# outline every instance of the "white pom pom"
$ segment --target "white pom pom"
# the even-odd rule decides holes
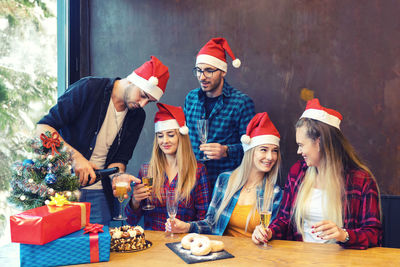
[[[26,196],[22,195],[20,197],[21,202],[22,200],[23,202],[26,198]]]
[[[67,191],[66,194],[67,197],[70,197],[72,193],[69,191]]]
[[[250,144],[251,140],[250,136],[246,135],[242,135],[241,138],[241,142],[245,144]]]
[[[33,183],[33,179],[31,177],[29,180],[28,178],[28,183]]]
[[[232,61],[232,63],[233,67],[238,68],[241,66],[241,62],[237,57],[236,59]]]
[[[153,85],[158,85],[158,78],[154,76],[151,76],[148,81]]]
[[[47,205],[51,202],[48,200],[47,199],[44,203],[46,204],[44,205]]]
[[[183,135],[187,135],[189,132],[189,130],[187,126],[184,126],[179,128],[179,132]]]

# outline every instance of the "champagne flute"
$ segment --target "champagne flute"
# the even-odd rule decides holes
[[[170,223],[173,224],[177,213],[178,203],[178,201],[175,194],[175,191],[171,190],[172,191],[168,190],[166,192],[166,205],[168,214],[170,219]],[[171,231],[171,234],[167,237],[171,238],[174,238],[174,235]]]
[[[264,197],[261,193],[257,193],[257,209],[260,216],[260,222],[264,229],[268,228],[271,219],[272,213],[272,205],[271,201],[267,201],[270,199]],[[264,242],[263,244],[259,246],[260,248],[265,249],[270,249],[272,246],[267,243]]]
[[[201,119],[197,121],[197,128],[199,135],[201,144],[205,144],[207,142],[208,132],[208,120],[204,119]],[[203,153],[203,158],[199,159],[202,161],[206,161],[209,160],[204,152]]]
[[[153,178],[151,177],[143,177],[142,180],[142,182],[147,189],[149,191],[150,191],[153,185]],[[148,197],[145,201],[145,205],[141,208],[144,210],[152,210],[156,207],[150,203],[152,202],[150,201]]]
[[[116,189],[116,198],[117,196],[119,202],[120,208],[118,216],[113,218],[115,220],[126,220],[127,218],[123,213],[123,209],[124,195],[127,194],[128,188],[130,185],[130,179],[128,174],[124,173],[118,173],[113,176],[113,178]]]

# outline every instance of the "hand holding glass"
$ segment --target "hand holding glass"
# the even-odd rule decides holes
[[[201,144],[205,144],[207,142],[208,132],[208,120],[204,119],[201,119],[197,121],[197,129],[198,131]],[[199,159],[204,161],[206,160],[209,160],[204,152],[203,153],[204,155],[202,159]]]
[[[153,178],[151,177],[143,177],[142,180],[143,185],[149,190],[147,191],[151,191],[151,189],[153,185]],[[143,210],[151,210],[155,208],[155,206],[151,204],[151,202],[148,197],[145,202],[145,206],[142,207]]]
[[[166,205],[168,214],[170,219],[170,223],[173,224],[174,222],[175,217],[177,213],[178,202],[175,193],[175,191],[166,191]],[[173,235],[172,231],[169,237],[173,238],[174,237],[174,233]]]
[[[262,195],[257,194],[257,209],[260,216],[260,222],[264,229],[268,228],[270,221],[272,213],[272,203],[266,198]],[[267,243],[262,243],[264,244],[259,247],[263,249],[268,249],[272,247],[272,246]]]
[[[114,175],[113,179],[115,187],[115,191],[116,191],[115,195],[118,199],[120,203],[120,208],[118,216],[113,218],[115,220],[126,220],[127,218],[123,213],[123,205],[124,197],[127,193],[130,185],[130,179],[128,174],[124,173],[119,173],[115,175]]]

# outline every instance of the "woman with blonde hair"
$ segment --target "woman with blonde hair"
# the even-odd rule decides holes
[[[381,244],[382,232],[379,189],[373,175],[367,166],[361,162],[354,149],[343,135],[339,127],[343,116],[338,112],[321,106],[318,99],[308,101],[306,109],[296,125],[296,141],[298,145],[298,154],[302,155],[304,160],[298,162],[291,168],[286,185],[281,208],[276,218],[266,230],[258,226],[253,235],[253,242],[257,244],[265,239],[271,238],[323,243],[337,243],[346,248],[364,249]]]
[[[281,191],[276,184],[281,160],[279,149],[279,145],[280,135],[269,118],[267,112],[256,114],[247,127],[246,135],[242,136],[242,144],[244,151],[244,156],[239,167],[232,172],[226,172],[219,175],[214,188],[212,200],[205,219],[203,220],[188,222],[184,222],[180,220],[167,221],[165,230],[177,233],[193,232],[207,234],[238,236],[245,236],[250,237],[256,225],[260,224],[260,216],[256,209],[256,193],[264,195],[265,199],[273,206],[272,218],[274,218],[278,209],[281,197]]]
[[[159,110],[155,116],[155,136],[151,159],[149,163],[141,166],[138,177],[143,181],[143,177],[153,177],[153,185],[150,191],[142,183],[135,185],[131,199],[125,209],[126,214],[128,218],[127,222],[132,225],[138,224],[142,216],[144,216],[144,229],[157,230],[164,231],[166,222],[168,215],[166,208],[166,192],[170,191],[174,192],[178,200],[178,205],[176,218],[189,221],[204,219],[210,201],[209,184],[205,168],[203,164],[197,163],[193,152],[188,134],[188,130],[185,124],[185,117],[182,108],[160,103],[157,104]],[[149,200],[155,209],[149,210],[143,210],[143,205]]]

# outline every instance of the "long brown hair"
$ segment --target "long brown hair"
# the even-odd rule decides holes
[[[296,124],[296,129],[302,127],[306,127],[306,133],[308,138],[312,139],[313,142],[320,142],[320,163],[318,169],[315,167],[309,167],[299,190],[294,207],[294,211],[293,215],[298,231],[303,234],[303,219],[309,205],[312,189],[315,185],[317,175],[321,177],[322,189],[326,189],[326,200],[323,199],[323,206],[324,216],[328,219],[336,223],[339,227],[343,227],[345,195],[345,176],[348,171],[355,169],[363,170],[369,174],[372,179],[376,180],[369,168],[365,165],[355,152],[355,150],[339,129],[314,119],[306,118],[300,118]]]
[[[187,203],[190,198],[190,193],[196,183],[196,178],[197,162],[193,152],[189,136],[180,134],[178,130],[174,130],[178,137],[178,145],[176,153],[176,157],[178,170],[178,176],[177,187],[175,191],[178,198],[182,200],[185,199]],[[149,165],[148,172],[148,176],[153,177],[153,193],[158,200],[163,203],[162,197],[165,180],[165,171],[167,163],[166,156],[160,148],[157,142],[157,136],[155,136],[153,144],[152,154]]]

